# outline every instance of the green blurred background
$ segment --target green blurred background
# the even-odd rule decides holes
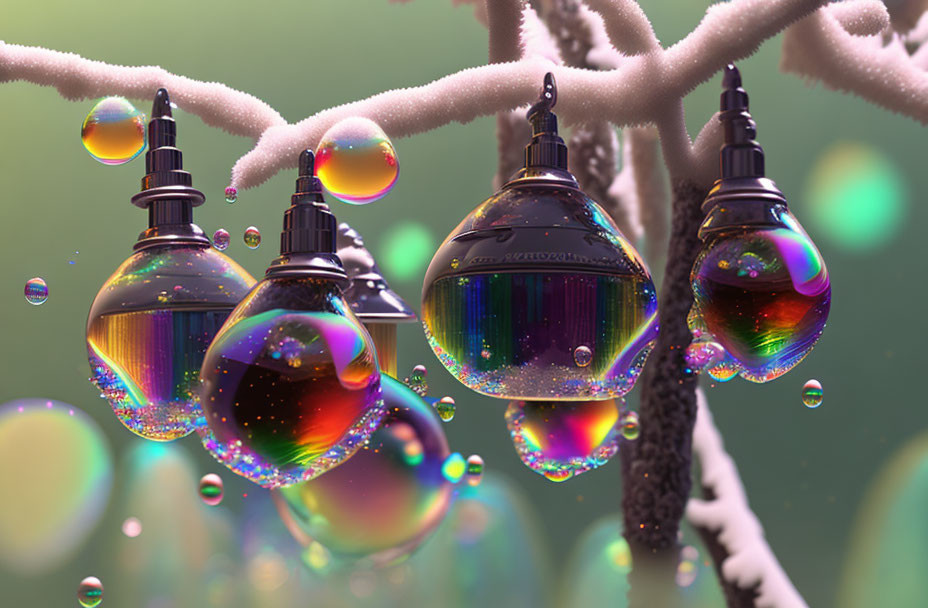
[[[863,571],[879,571],[866,560],[884,552],[914,599],[926,562],[905,558],[906,526],[892,539],[881,531],[883,512],[924,521],[926,488],[904,512],[879,505],[895,498],[892,483],[877,489],[882,499],[866,496],[896,452],[926,429],[923,392],[926,278],[922,234],[928,211],[916,201],[928,186],[922,126],[852,97],[813,87],[778,71],[780,39],[773,39],[740,65],[767,158],[767,169],[823,253],[832,276],[833,304],[827,330],[813,353],[789,375],[765,386],[736,381],[706,388],[718,424],[739,467],[751,504],[784,568],[811,606],[849,605],[836,600],[850,553],[856,550]],[[192,597],[199,580],[173,583],[169,567],[128,604],[117,601],[123,557],[119,527],[127,515],[133,470],[126,458],[144,442],[123,429],[89,382],[84,343],[85,317],[98,288],[129,253],[138,233],[146,227],[145,213],[129,204],[144,169],[140,159],[116,168],[95,162],[82,148],[78,129],[94,101],[68,102],[51,89],[17,82],[0,85],[0,196],[2,333],[0,403],[33,396],[56,399],[83,409],[102,428],[117,465],[112,497],[86,542],[61,563],[26,575],[0,562],[3,606],[73,606],[77,581],[91,573],[103,580],[110,606],[167,607],[205,605]],[[311,0],[268,3],[164,0],[155,4],[49,0],[41,3],[5,2],[0,5],[0,38],[10,43],[43,46],[121,65],[155,65],[195,79],[220,82],[263,98],[292,123],[320,110],[389,89],[419,84],[486,61],[486,32],[467,7],[440,0],[394,4],[381,0]],[[419,362],[428,365],[431,395],[453,395],[459,406],[453,422],[445,426],[453,451],[481,454],[496,477],[487,492],[498,486],[512,494],[531,541],[513,539],[512,567],[533,570],[515,574],[485,603],[519,605],[548,600],[572,585],[607,584],[608,573],[585,583],[571,574],[578,541],[593,522],[618,513],[620,474],[617,461],[562,484],[551,483],[519,463],[503,420],[504,404],[470,393],[441,368],[416,324],[400,329],[400,375]],[[397,292],[418,308],[421,280],[431,252],[462,217],[489,194],[496,156],[493,117],[395,141],[401,165],[400,181],[386,199],[362,208],[331,201],[334,213],[361,232]],[[210,200],[196,211],[196,221],[209,234],[221,226],[233,234],[229,254],[257,277],[272,259],[294,176],[283,173],[228,206],[221,197],[234,162],[253,142],[208,127],[183,110],[175,112],[186,167]],[[215,552],[235,539],[255,489],[218,466],[192,437],[165,451],[184,462],[195,497],[195,480],[208,471],[224,474],[226,494]],[[665,46],[683,37],[698,23],[708,3],[648,0],[641,2]],[[348,605],[370,601],[355,582],[332,579],[291,597],[299,605]],[[697,88],[686,103],[689,128],[694,134],[717,108],[718,81]],[[33,275],[46,278],[49,300],[37,308],[23,301],[22,286]],[[824,384],[824,405],[808,411],[798,398],[804,381],[815,377]],[[35,475],[31,482],[45,486],[49,501],[69,503],[56,477]],[[418,235],[423,255],[395,249],[403,230]],[[249,224],[261,229],[265,243],[252,252],[240,237]],[[234,599],[242,605],[290,605],[290,600],[257,595]],[[5,498],[18,492],[8,473],[0,477],[0,520]],[[347,599],[321,600],[323,587],[348,584]],[[14,458],[0,464],[0,471],[28,470],[32,463]],[[465,600],[421,601],[410,595],[411,605],[466,604]],[[196,501],[185,510],[210,523]],[[167,528],[176,522],[171,513],[159,514]],[[870,516],[857,516],[868,499]],[[152,523],[142,535],[161,534]],[[150,101],[133,100],[147,113]],[[451,560],[445,566],[453,571],[463,562]],[[165,477],[185,484],[182,474]]]

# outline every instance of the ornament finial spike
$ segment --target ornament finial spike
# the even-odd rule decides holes
[[[307,149],[300,153],[299,162],[299,177],[312,177],[314,174],[314,164],[315,158],[314,153],[311,149]]]
[[[157,89],[153,102],[151,118],[172,117],[171,103],[169,97],[168,92],[164,87]]]
[[[741,75],[737,67],[733,64],[730,63],[725,67],[723,79],[723,88],[728,89],[732,89],[741,88],[742,84]]]
[[[764,177],[764,161],[763,150],[755,140],[756,134],[756,124],[748,110],[749,106],[749,97],[743,87],[740,72],[732,63],[725,67],[723,79],[723,91],[720,97],[720,112],[719,117],[724,129],[724,144],[721,150],[721,178],[750,177]]]

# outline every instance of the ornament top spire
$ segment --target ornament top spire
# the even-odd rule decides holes
[[[343,282],[348,279],[336,252],[337,220],[325,202],[321,181],[315,175],[315,153],[308,148],[301,152],[298,163],[299,173],[291,200],[291,206],[285,211],[281,235],[280,256],[273,261],[267,271],[268,275],[286,273],[332,279]]]
[[[559,137],[557,117],[552,111],[557,101],[557,88],[553,73],[548,72],[545,76],[542,89],[538,101],[528,110],[527,117],[532,126],[532,140],[525,148],[525,170],[519,173],[519,177],[527,175],[532,169],[541,168],[554,169],[566,173],[568,165],[567,147],[562,138]],[[571,175],[570,181],[575,181]]]
[[[732,64],[728,64],[725,69],[723,80],[723,91],[720,98],[720,112],[719,119],[724,125],[724,145],[721,150],[720,164],[722,178],[757,177],[764,177],[764,153],[760,145],[754,140],[756,136],[756,124],[748,110],[749,104],[748,94],[742,87],[741,72]]]

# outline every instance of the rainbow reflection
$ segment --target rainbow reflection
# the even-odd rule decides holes
[[[449,507],[453,485],[443,476],[443,464],[449,456],[449,450],[441,424],[432,408],[408,387],[384,374],[381,378],[387,412],[383,424],[372,434],[368,443],[347,461],[327,473],[307,482],[273,491],[281,517],[298,540],[308,548],[316,541],[338,558],[356,560],[365,558],[376,565],[384,565],[407,555],[423,541],[442,520]]]
[[[560,482],[605,464],[617,453],[619,444],[620,399],[599,401],[569,402],[511,401],[505,414],[508,427],[516,450],[524,464],[552,481]]]

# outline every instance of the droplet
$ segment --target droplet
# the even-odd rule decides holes
[[[725,358],[725,351],[723,347],[716,342],[711,341],[697,340],[688,345],[684,354],[684,359],[689,369],[695,372],[699,372],[708,367],[713,367]]]
[[[404,383],[421,397],[424,397],[427,393],[428,389],[427,380],[427,370],[425,366],[420,364],[415,366],[409,376],[404,379]]]
[[[77,595],[80,605],[86,608],[93,608],[101,604],[103,597],[103,586],[100,580],[96,577],[92,576],[88,576],[81,581],[79,585]]]
[[[587,367],[592,362],[593,356],[591,349],[587,346],[581,345],[576,348],[573,354],[576,365],[580,367]]]
[[[254,226],[250,226],[245,231],[243,239],[246,246],[251,249],[255,249],[259,247],[261,240],[261,235],[258,229]]]
[[[212,240],[213,246],[220,251],[224,251],[230,245],[230,233],[224,229],[220,228],[215,231]]]
[[[138,537],[142,531],[142,525],[139,519],[135,517],[129,517],[122,523],[121,529],[124,535],[130,538]]]
[[[225,188],[224,193],[226,202],[233,205],[237,200],[237,190],[234,186],[229,186]]]
[[[514,446],[520,458],[525,465],[552,481],[560,482],[605,464],[617,453],[619,441],[619,400],[604,400],[600,401],[511,401],[505,415]]]
[[[394,147],[382,129],[374,122],[366,118],[352,117],[340,121],[331,127],[322,137],[316,151],[316,172],[323,185],[332,195],[346,203],[361,205],[373,202],[383,197],[392,189],[398,177],[399,165]]]
[[[459,452],[454,452],[446,458],[442,466],[442,473],[446,479],[452,483],[458,483],[465,474],[467,468],[467,464],[463,456]]]
[[[439,416],[443,422],[449,422],[454,418],[456,407],[455,400],[449,396],[443,397],[435,403],[435,408]]]
[[[135,108],[129,101],[122,97],[107,97],[100,100],[92,109],[83,122],[81,133],[81,138],[85,148],[95,160],[108,165],[119,165],[130,161],[141,153],[146,144],[146,116]]]
[[[633,411],[628,411],[622,415],[620,422],[622,435],[627,440],[633,441],[637,439],[640,434],[639,418],[637,413]]]
[[[823,400],[823,389],[821,383],[814,379],[810,379],[804,384],[802,391],[802,400],[806,407],[813,409],[819,407]]]
[[[466,461],[466,479],[468,484],[472,486],[479,485],[482,479],[484,468],[484,460],[478,455],[475,454],[468,457]]]
[[[204,503],[210,506],[215,506],[221,503],[224,495],[224,491],[223,482],[220,476],[213,473],[203,475],[199,483],[199,494]]]
[[[35,277],[26,281],[24,292],[26,301],[33,305],[41,305],[48,299],[48,288],[46,282],[41,277]]]

